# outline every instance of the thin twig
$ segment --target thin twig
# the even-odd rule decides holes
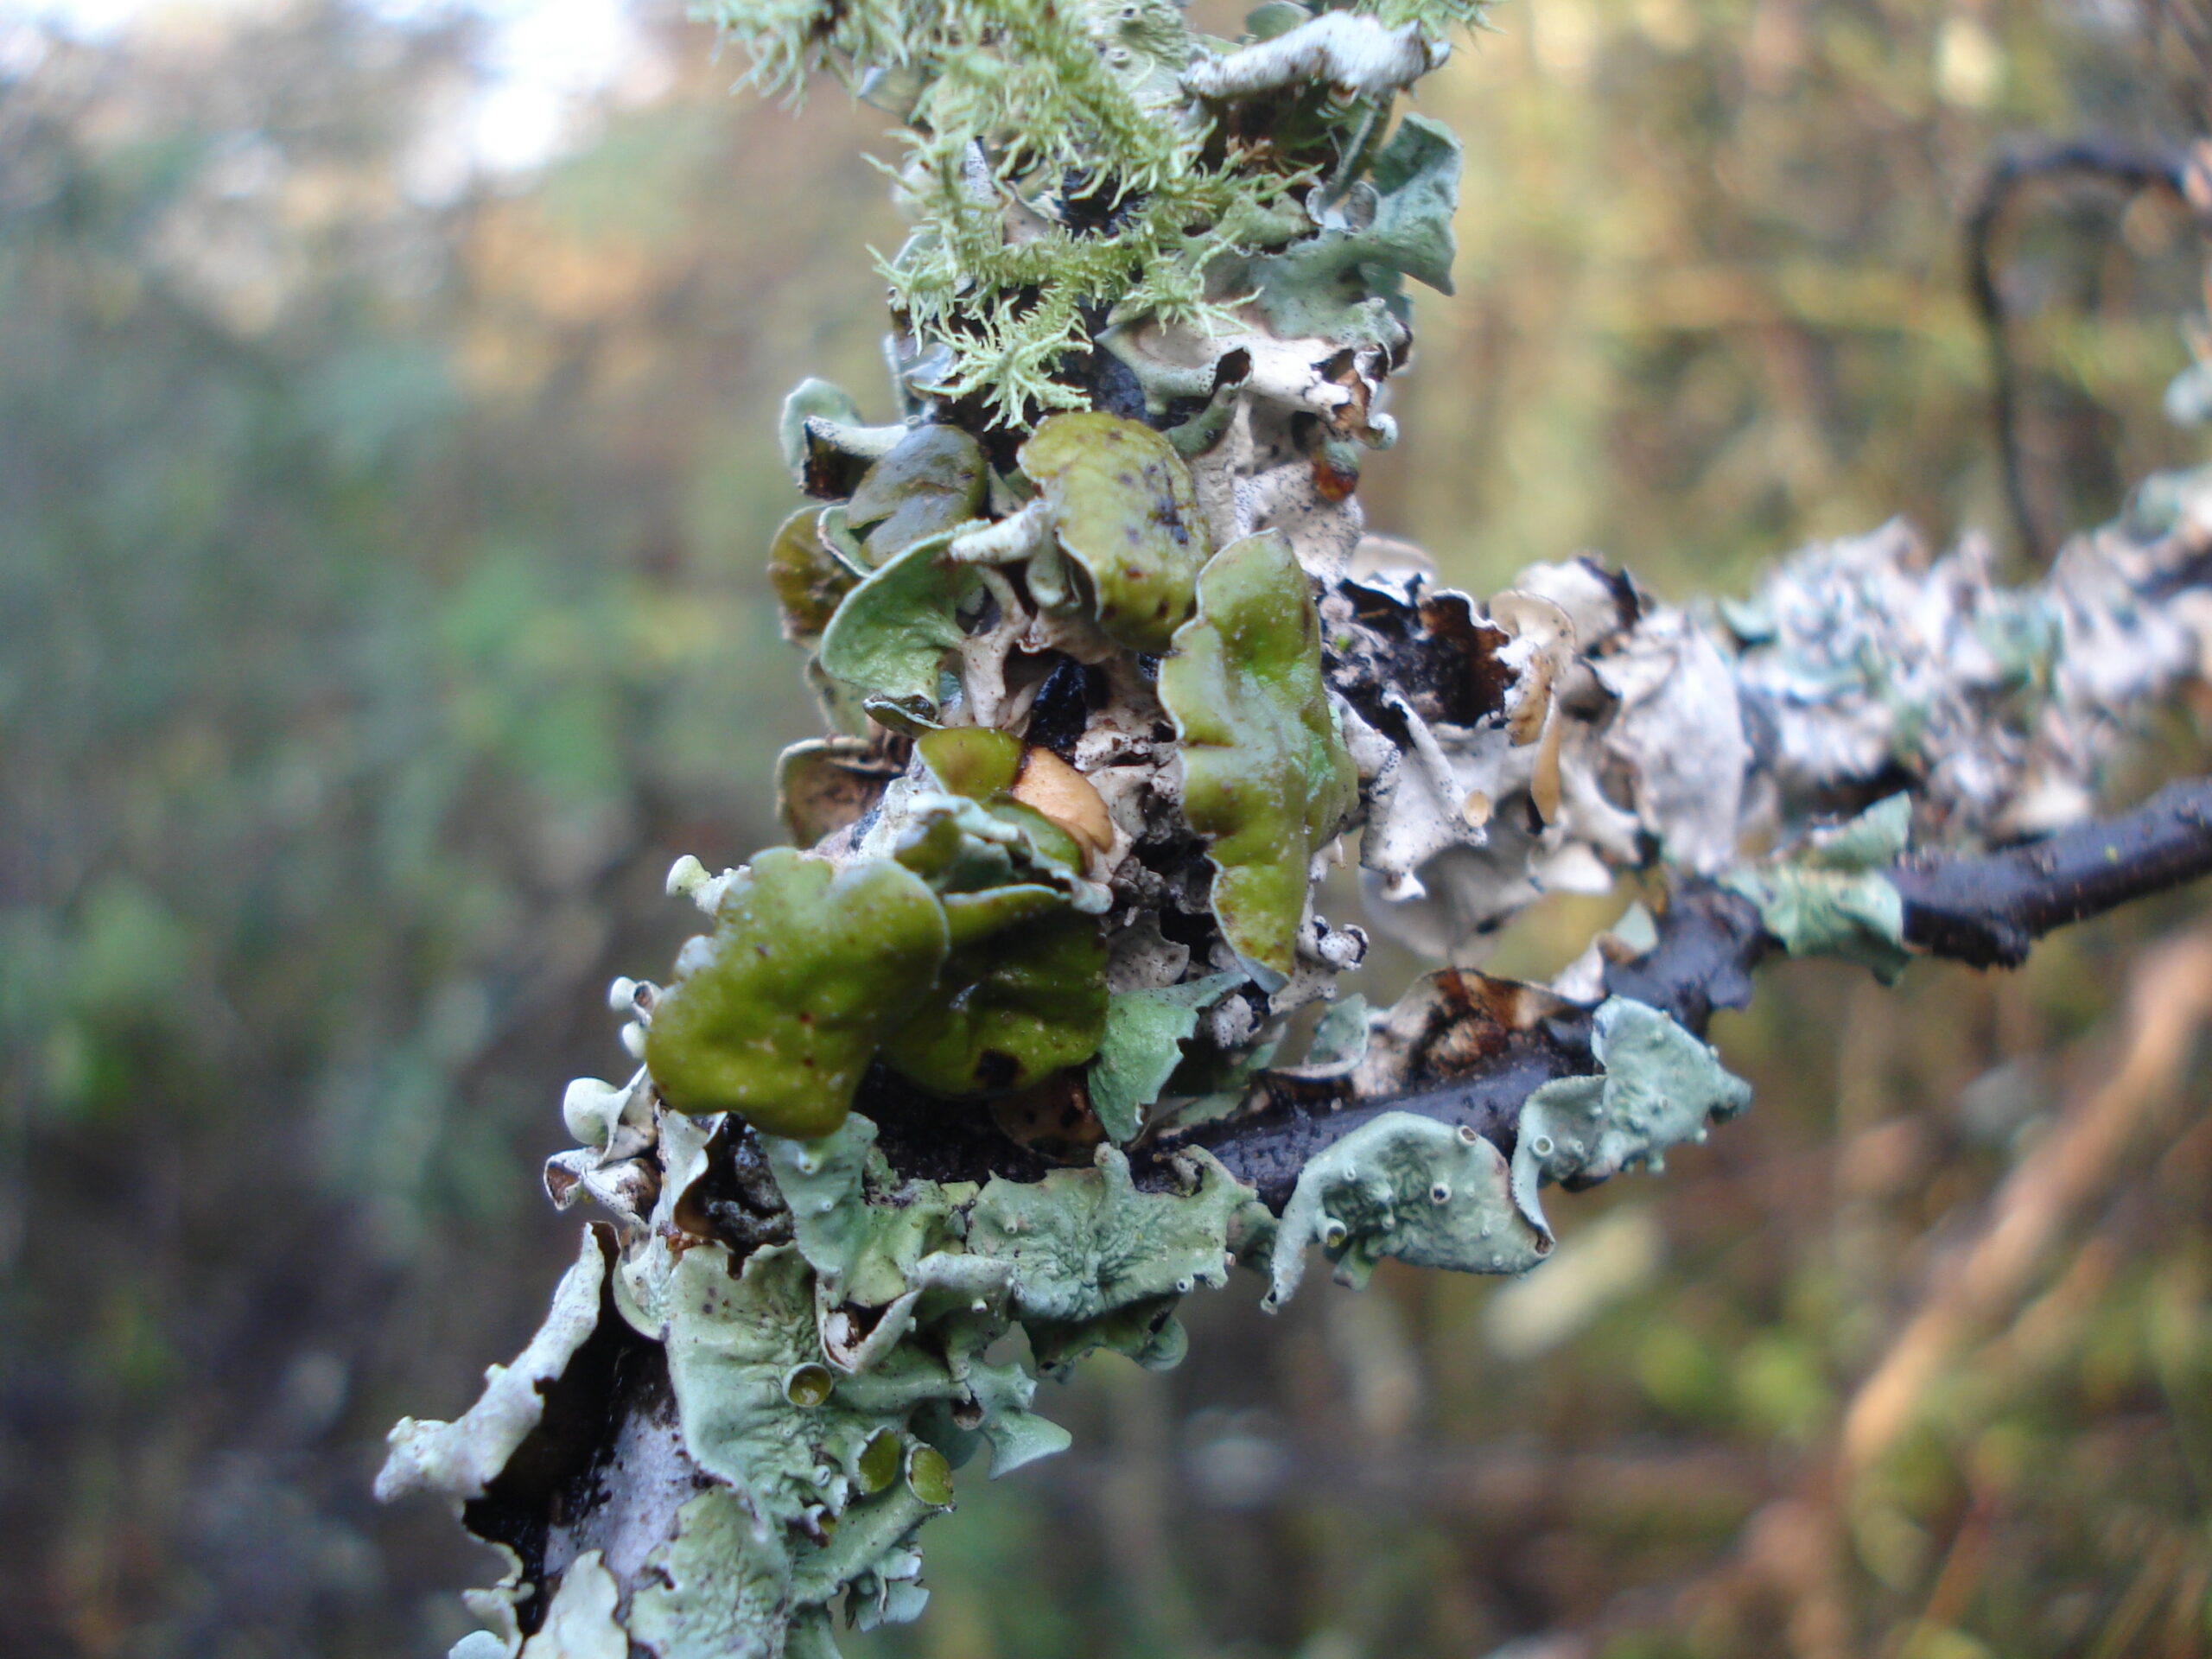
[[[1904,939],[1924,954],[1981,967],[2017,965],[2042,934],[2212,873],[2212,779],[2173,783],[2135,810],[2079,826],[2039,843],[1986,855],[1907,858],[1889,872],[1904,898]],[[1279,1093],[1268,1109],[1160,1139],[1152,1157],[1190,1145],[1205,1147],[1274,1207],[1286,1201],[1307,1160],[1382,1111],[1408,1111],[1463,1125],[1510,1146],[1522,1102],[1541,1083],[1597,1070],[1591,1047],[1592,1011],[1544,1020],[1526,1030],[1502,1033],[1494,1050],[1465,1073],[1413,1093],[1347,1104]],[[1608,968],[1607,991],[1657,1007],[1702,1038],[1715,1008],[1744,1007],[1750,999],[1751,971],[1778,944],[1765,933],[1750,901],[1705,882],[1680,887],[1658,925],[1658,943],[1642,957]]]
[[[1991,359],[1993,414],[2007,505],[2026,556],[2038,563],[2047,563],[2056,541],[2039,525],[2021,465],[2018,375],[2011,347],[2009,320],[1996,275],[1997,244],[2007,212],[2021,190],[2031,184],[2066,176],[2112,182],[2131,194],[2161,188],[2183,197],[2187,156],[2174,149],[2145,148],[2107,139],[2085,139],[2013,151],[2001,157],[1985,178],[1968,215],[1967,232],[1969,296],[1985,332]]]

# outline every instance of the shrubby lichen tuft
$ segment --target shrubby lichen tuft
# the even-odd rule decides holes
[[[1063,359],[1089,352],[1092,329],[1108,317],[1228,325],[1236,296],[1214,282],[1218,261],[1279,247],[1314,229],[1301,198],[1318,181],[1342,183],[1398,85],[1370,87],[1338,106],[1320,74],[1308,99],[1279,97],[1283,130],[1263,143],[1223,143],[1212,104],[1185,85],[1187,71],[1235,48],[1192,32],[1172,0],[710,0],[699,10],[752,61],[748,80],[767,91],[797,93],[814,73],[828,71],[903,122],[899,188],[916,227],[884,269],[917,346],[918,390],[953,402],[975,398],[1007,425],[1043,410],[1084,408],[1088,399],[1066,380]],[[1379,0],[1320,17],[1360,16],[1429,42],[1413,73],[1440,60],[1446,32],[1478,22],[1484,8],[1468,0]]]

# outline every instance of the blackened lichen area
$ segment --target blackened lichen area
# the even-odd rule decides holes
[[[877,1146],[899,1176],[943,1182],[983,1181],[996,1174],[1021,1183],[1040,1180],[1054,1166],[1049,1160],[1011,1140],[997,1125],[986,1102],[943,1100],[925,1094],[885,1065],[871,1065],[856,1094],[853,1110],[877,1124]]]
[[[1467,596],[1449,591],[1422,594],[1412,603],[1382,588],[1347,581],[1339,589],[1351,611],[1352,627],[1325,630],[1326,672],[1331,686],[1380,730],[1401,736],[1405,724],[1390,703],[1401,697],[1426,721],[1471,728],[1503,714],[1515,671],[1497,656],[1511,639],[1503,630],[1477,616]]]
[[[1103,669],[1063,656],[1047,675],[1033,702],[1025,740],[1050,750],[1064,760],[1072,760],[1075,746],[1083,735],[1093,711],[1106,705],[1111,689]]]
[[[734,1118],[727,1119],[709,1143],[704,1173],[677,1198],[674,1217],[677,1228],[695,1236],[716,1238],[730,1249],[735,1261],[759,1245],[789,1241],[792,1231],[791,1216],[756,1136]]]

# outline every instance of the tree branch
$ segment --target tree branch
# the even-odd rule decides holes
[[[2212,779],[2173,783],[2133,811],[2079,826],[2042,842],[1980,855],[1910,855],[1885,873],[1904,898],[1904,938],[1923,954],[1982,967],[2018,965],[2041,935],[2212,873]],[[1161,1137],[1153,1151],[1156,1160],[1181,1147],[1202,1146],[1279,1211],[1307,1162],[1331,1144],[1386,1111],[1408,1112],[1469,1128],[1510,1149],[1522,1102],[1546,1081],[1598,1071],[1590,1042],[1594,1008],[1538,1019],[1523,1029],[1497,1032],[1479,1060],[1464,1073],[1406,1094],[1344,1103],[1275,1081],[1264,1110]],[[1607,967],[1606,992],[1657,1007],[1702,1039],[1715,1009],[1748,1004],[1751,972],[1778,945],[1748,899],[1705,881],[1685,882],[1657,923],[1657,944],[1641,956]]]
[[[2024,187],[2063,177],[2101,181],[2130,194],[2159,188],[2187,200],[2188,154],[2169,148],[2148,148],[2107,138],[2087,138],[2012,151],[2000,158],[1986,176],[1968,215],[1967,236],[1969,295],[1986,335],[1992,369],[1992,410],[2007,503],[2025,555],[2038,563],[2047,559],[2056,542],[2045,534],[2028,492],[2019,432],[2019,378],[2011,346],[2010,320],[1996,270],[2000,228]]]
[[[1983,967],[2019,965],[2035,940],[2054,929],[2212,873],[2212,779],[2200,778],[2170,784],[2131,813],[2075,827],[2042,842],[1975,858],[1907,860],[1890,874],[1905,899],[1906,941],[1929,954]]]

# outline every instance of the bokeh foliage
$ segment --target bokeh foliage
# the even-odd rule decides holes
[[[308,4],[66,48],[0,82],[0,1627],[29,1656],[430,1652],[465,1625],[450,1591],[480,1577],[436,1513],[374,1514],[365,1494],[386,1422],[456,1409],[529,1331],[571,1242],[531,1191],[567,1077],[615,1069],[603,982],[664,963],[686,924],[657,887],[678,851],[720,866],[775,839],[771,759],[815,718],[776,633],[761,557],[791,500],[772,432],[776,399],[810,372],[872,393],[881,289],[864,251],[899,233],[858,149],[882,124],[825,89],[798,115],[727,96],[702,32],[665,25],[677,78],[538,177],[448,188],[426,143],[473,75],[471,34]],[[1707,1149],[1556,1207],[1563,1245],[1529,1288],[1386,1268],[1362,1296],[1321,1289],[1268,1321],[1250,1281],[1192,1306],[1192,1358],[1164,1378],[1105,1359],[1055,1408],[1078,1449],[963,1499],[931,1536],[930,1616],[853,1650],[950,1656],[1463,1654],[1548,1631],[1588,1635],[1542,1653],[2197,1654],[2212,1573],[2212,1145],[2190,1041],[2141,1059],[2133,1106],[2098,1096],[2126,995],[2190,1023],[2209,970],[2147,944],[2197,913],[2189,900],[2057,940],[2017,976],[1916,968],[1892,994],[1817,964],[1788,967],[1719,1036],[1758,1101]],[[1421,96],[1468,141],[1458,298],[1419,300],[1421,360],[1399,396],[1406,442],[1370,469],[1370,513],[1482,591],[1527,561],[1601,547],[1669,594],[1730,587],[1765,552],[1907,511],[1936,533],[2000,523],[1980,344],[1961,297],[1959,212],[1993,147],[2017,131],[2191,137],[2203,124],[2202,79],[2137,7],[1891,0],[1515,0]],[[2088,191],[2031,210],[2012,263],[2039,475],[2075,523],[2110,510],[2122,480],[2191,450],[2156,414],[2199,265],[2176,212]],[[1862,1464],[1837,1462],[1846,1415],[2009,1179],[2099,1101],[2117,1125],[2089,1194],[2052,1215],[2013,1294],[1956,1325]],[[1603,909],[1561,904],[1531,916],[1503,965],[1556,967]],[[2201,765],[2186,715],[2161,736],[2161,765]]]

